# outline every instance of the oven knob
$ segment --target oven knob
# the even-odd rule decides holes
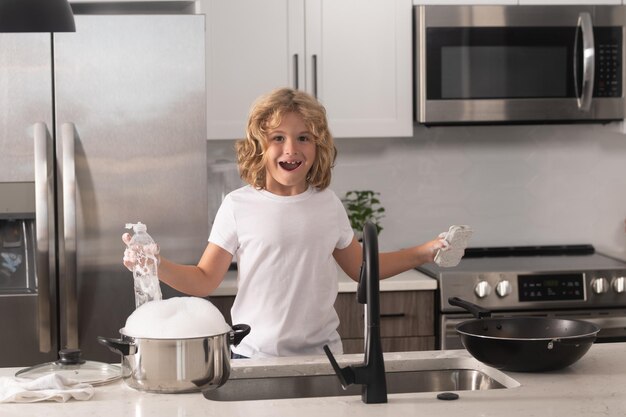
[[[507,280],[503,280],[498,283],[496,287],[496,292],[499,297],[504,297],[508,295],[512,292],[512,288],[510,282]]]
[[[618,277],[613,280],[612,284],[613,290],[617,293],[622,293],[626,290],[625,285],[626,287],[626,278],[624,277]]]
[[[604,278],[596,278],[591,281],[591,286],[595,294],[601,294],[606,293],[609,289],[609,285],[608,281]]]
[[[491,293],[491,287],[487,281],[479,281],[475,287],[474,291],[477,297],[482,298],[486,297],[487,296]]]

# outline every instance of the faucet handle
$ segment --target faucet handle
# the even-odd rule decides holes
[[[324,345],[323,348],[337,376],[344,390],[350,385],[355,384],[355,377],[353,369],[350,367],[341,368],[338,364],[328,345]]]
[[[357,286],[357,302],[361,304],[367,304],[367,290],[365,274],[365,262],[363,262],[360,269],[358,285]]]

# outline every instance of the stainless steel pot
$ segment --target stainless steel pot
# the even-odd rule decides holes
[[[122,355],[122,377],[128,386],[138,390],[159,393],[181,393],[202,391],[216,389],[228,380],[230,373],[230,345],[237,345],[250,331],[250,326],[243,324],[233,325],[231,331],[217,335],[204,337],[172,339],[139,338],[124,334],[124,329],[120,329],[121,339],[98,337],[98,342],[104,345],[114,352]]]

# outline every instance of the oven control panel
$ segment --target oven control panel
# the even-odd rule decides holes
[[[441,311],[460,311],[460,308],[450,306],[447,301],[449,297],[458,297],[494,311],[503,310],[524,310],[593,307],[616,307],[626,305],[626,270],[603,271],[534,273],[524,272],[450,274],[439,282],[439,291]]]
[[[584,277],[582,273],[576,274],[543,274],[517,275],[519,302],[544,301],[571,300],[584,300],[585,296],[584,285],[585,284]]]

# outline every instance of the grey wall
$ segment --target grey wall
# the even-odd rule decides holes
[[[340,197],[350,189],[370,189],[380,192],[387,214],[382,223],[384,229],[379,238],[381,250],[397,249],[425,241],[446,230],[450,224],[469,224],[476,230],[471,245],[480,246],[593,243],[597,249],[626,259],[626,235],[623,222],[626,215],[626,135],[620,132],[617,124],[607,125],[540,125],[532,126],[416,127],[413,138],[336,139],[339,153],[331,187]],[[223,172],[224,160],[234,161],[233,141],[208,141],[210,217],[218,205],[224,176],[215,174],[215,167]],[[230,168],[229,181],[232,187],[239,185]]]

